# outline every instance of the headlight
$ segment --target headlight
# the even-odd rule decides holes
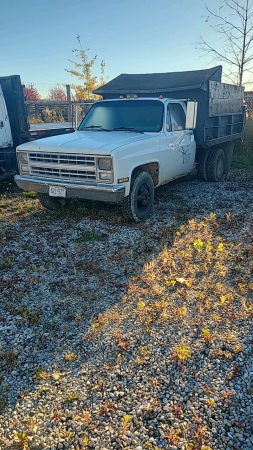
[[[22,174],[24,172],[29,172],[29,166],[27,165],[21,165],[21,170]]]
[[[108,181],[112,181],[113,179],[112,173],[110,172],[100,172],[99,175],[99,179],[101,180]]]
[[[23,164],[28,164],[28,154],[24,152],[20,152],[19,154],[18,152],[18,158],[20,163]]]
[[[108,171],[112,169],[112,159],[110,158],[99,158],[98,161],[98,166],[100,170],[106,170]]]

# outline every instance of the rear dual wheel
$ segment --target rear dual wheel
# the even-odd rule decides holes
[[[204,181],[214,181],[216,182],[221,181],[223,176],[225,172],[225,157],[224,152],[222,148],[215,148],[211,150],[203,150],[198,159],[198,163],[197,167],[198,177]]]

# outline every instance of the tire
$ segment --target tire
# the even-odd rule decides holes
[[[133,175],[131,182],[130,192],[128,196],[123,199],[122,206],[122,212],[125,219],[132,221],[139,222],[148,218],[151,212],[153,206],[154,196],[154,186],[152,177],[146,171],[142,171]]]
[[[228,174],[230,170],[233,154],[235,146],[235,142],[233,141],[231,142],[230,142],[223,144],[222,148],[223,148],[225,159],[225,167],[224,174]]]
[[[224,152],[222,148],[213,148],[215,149],[211,150],[207,160],[206,167],[206,169],[208,181],[214,181],[216,182],[221,181],[225,171],[225,159]]]
[[[40,202],[46,209],[53,210],[58,210],[63,208],[69,204],[70,203],[70,199],[60,198],[52,197],[47,194],[39,193],[38,196]]]
[[[209,156],[210,152],[210,149],[200,149],[197,159],[197,168],[196,166],[197,172],[197,176],[200,180],[204,181],[208,181],[207,170],[207,160]]]

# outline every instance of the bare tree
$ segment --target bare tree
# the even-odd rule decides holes
[[[217,14],[206,5],[206,9],[209,15],[206,20],[206,23],[213,19],[215,23],[210,25],[221,37],[223,44],[221,50],[219,50],[210,44],[200,35],[201,40],[198,44],[202,52],[213,55],[213,61],[227,63],[231,70],[225,75],[231,81],[239,85],[243,85],[245,73],[253,74],[253,17],[252,4],[250,0],[223,0]]]

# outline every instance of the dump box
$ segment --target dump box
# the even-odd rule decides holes
[[[245,118],[244,95],[244,88],[240,86],[221,83],[222,70],[222,66],[202,70],[181,72],[142,74],[122,74],[101,87],[94,91],[94,93],[101,96],[105,99],[124,97],[135,94],[139,97],[159,97],[160,95],[164,97],[198,101],[198,105],[197,124],[194,133],[197,146],[206,148],[220,144],[229,141],[234,141],[242,138]]]

